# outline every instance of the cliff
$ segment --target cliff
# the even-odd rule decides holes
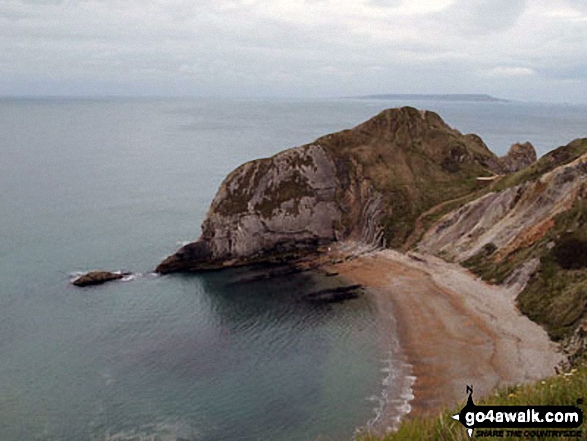
[[[491,283],[518,284],[522,290],[517,299],[521,311],[546,328],[552,338],[574,341],[575,351],[584,351],[587,323],[587,139],[578,139],[549,153],[529,167],[497,180],[490,192],[447,213],[430,228],[416,247],[419,251],[435,254],[444,259],[460,263]]]
[[[286,150],[272,157],[246,163],[230,173],[221,185],[206,215],[199,240],[185,246],[163,261],[155,271],[162,273],[203,270],[261,262],[282,261],[298,257],[333,241],[351,239],[382,246],[400,246],[413,229],[415,220],[422,212],[443,201],[461,197],[478,188],[477,178],[503,172],[501,162],[476,135],[464,135],[448,126],[436,113],[406,107],[385,111],[355,128],[322,137],[310,144]]]

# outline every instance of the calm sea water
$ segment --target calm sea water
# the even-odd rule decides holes
[[[104,440],[108,439],[279,440],[350,439],[356,429],[374,417],[388,368],[395,366],[377,323],[376,305],[367,297],[328,307],[311,306],[299,300],[300,295],[313,289],[316,281],[306,277],[235,285],[236,272],[154,278],[146,274],[184,241],[196,239],[205,211],[224,176],[240,163],[314,140],[323,134],[354,126],[383,109],[407,103],[351,100],[81,100],[59,99],[31,100],[1,99],[0,112],[0,440]],[[478,132],[493,150],[502,155],[512,142],[531,140],[541,154],[586,134],[586,107],[519,103],[468,103],[410,102],[414,107],[436,109],[446,121],[463,132]],[[68,284],[71,273],[95,269],[130,270],[146,275],[131,282],[118,282],[92,289],[78,290]]]

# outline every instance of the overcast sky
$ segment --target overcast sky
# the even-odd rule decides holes
[[[587,102],[587,0],[0,0],[0,95],[152,95],[325,97],[380,93],[486,93],[505,98],[567,102]]]

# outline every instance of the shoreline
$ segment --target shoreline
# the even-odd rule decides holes
[[[415,254],[406,255],[392,250],[383,250],[364,253],[337,263],[324,265],[326,269],[338,272],[347,281],[364,285],[375,298],[383,331],[398,337],[399,347],[395,354],[411,371],[405,378],[414,378],[411,385],[412,397],[404,413],[385,405],[380,418],[370,429],[376,433],[384,433],[396,429],[399,416],[402,420],[437,414],[447,406],[455,405],[466,398],[466,385],[473,385],[476,399],[492,392],[495,388],[534,381],[555,374],[555,367],[565,359],[556,343],[552,342],[544,330],[517,310],[514,300],[521,287],[490,286],[459,265],[448,263],[434,256]],[[342,250],[332,252],[339,257]]]

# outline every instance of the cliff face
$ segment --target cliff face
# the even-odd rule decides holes
[[[587,346],[587,271],[587,139],[582,139],[550,152],[534,164],[495,183],[493,191],[448,213],[426,232],[416,249],[438,255],[446,259],[461,263],[489,282],[496,283],[517,284],[521,292],[517,299],[521,311],[545,327],[554,339],[568,339],[583,352]]]
[[[568,210],[583,193],[587,183],[587,155],[583,155],[569,164],[560,166],[534,180],[483,196],[448,214],[426,233],[418,248],[429,253],[440,254],[451,260],[462,262],[476,254],[488,243],[495,247],[492,259],[497,260],[503,259],[509,254],[540,239],[554,224],[553,220],[558,214]]]
[[[220,187],[209,209],[202,226],[202,234],[199,240],[182,248],[159,265],[156,271],[164,273],[172,271],[210,269],[258,260],[268,259],[272,256],[284,257],[304,250],[316,248],[320,244],[335,240],[339,234],[342,208],[337,198],[337,192],[341,186],[334,163],[324,148],[318,145],[309,145],[282,152],[273,157],[246,163],[229,174]]]
[[[429,229],[418,244],[417,249],[424,252],[440,255],[451,261],[463,262],[489,247],[494,261],[503,260],[510,254],[541,239],[553,225],[554,219],[557,215],[569,210],[581,197],[587,184],[587,140],[577,140],[546,155],[531,166],[497,181],[490,192],[446,214]]]
[[[335,240],[352,239],[379,245],[399,246],[411,231],[415,219],[426,209],[445,200],[461,196],[476,188],[476,178],[501,171],[499,160],[476,135],[464,135],[451,128],[435,113],[408,108],[387,110],[357,127],[320,138],[311,144],[284,151],[272,157],[246,163],[228,175],[220,187],[205,218],[199,240],[182,248],[159,265],[156,271],[163,273],[176,271],[209,269],[265,261],[289,259]]]
[[[506,156],[496,158],[477,135],[464,135],[448,126],[436,113],[407,108],[387,110],[354,128],[322,137],[310,144],[284,151],[272,157],[246,163],[228,175],[220,187],[206,215],[199,240],[183,247],[156,267],[158,272],[195,271],[264,262],[282,262],[300,257],[334,241],[350,239],[379,246],[410,248],[415,243],[418,250],[460,263],[492,283],[516,284],[521,292],[517,300],[521,311],[545,327],[554,339],[568,339],[582,351],[587,350],[587,223],[587,139],[577,140],[536,160],[536,152],[529,143],[513,145]]]

